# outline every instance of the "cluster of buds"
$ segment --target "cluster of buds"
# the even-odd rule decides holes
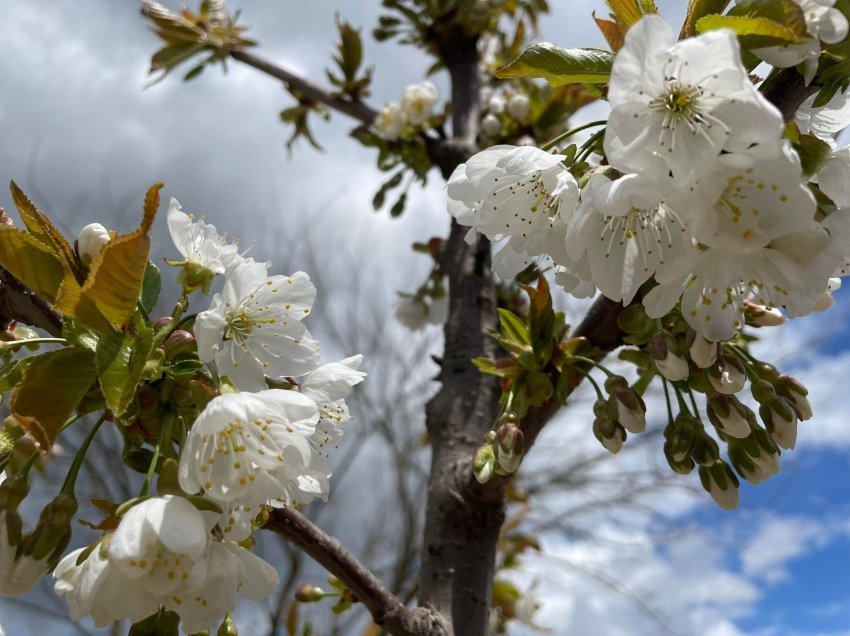
[[[514,413],[508,412],[500,416],[497,429],[488,433],[485,442],[476,452],[473,464],[473,471],[478,483],[487,483],[494,475],[507,476],[516,472],[520,466],[524,453],[524,436],[519,426],[519,420]]]
[[[55,567],[71,538],[71,523],[77,510],[77,501],[72,495],[60,494],[43,509],[36,527],[29,533],[23,534],[23,523],[17,509],[29,491],[27,473],[4,480],[0,487],[0,596],[19,596],[27,593],[50,571]]]
[[[373,125],[379,137],[387,141],[395,141],[402,137],[406,131],[417,131],[428,127],[428,121],[433,117],[439,97],[436,87],[430,81],[405,87],[401,103],[391,103],[385,106],[376,116]]]
[[[604,387],[608,395],[607,399],[601,394],[592,408],[595,416],[593,427],[593,433],[603,446],[613,454],[619,453],[626,439],[627,431],[633,434],[638,434],[644,431],[646,427],[646,406],[640,395],[629,386],[626,378],[611,374],[605,382]]]
[[[513,137],[528,123],[532,113],[530,97],[524,93],[495,89],[489,86],[484,86],[481,90],[480,101],[482,108],[481,130],[486,138],[493,140],[498,140],[506,134]],[[529,137],[527,143],[521,138],[517,145],[533,145],[534,139]]]

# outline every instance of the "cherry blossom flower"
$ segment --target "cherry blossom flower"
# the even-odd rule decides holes
[[[567,251],[575,273],[581,275],[578,263],[585,260],[590,280],[608,298],[628,304],[644,282],[654,275],[660,281],[679,274],[685,264],[694,258],[697,253],[685,220],[666,204],[663,187],[654,180],[634,174],[613,181],[601,173],[593,173],[582,195],[582,202],[570,226],[566,240]]]
[[[21,534],[20,520],[16,511],[0,510],[0,596],[14,597],[23,595],[30,591],[49,571],[51,567],[47,558],[37,559],[30,555],[20,554],[19,547],[22,539]]]
[[[439,98],[437,90],[433,83],[427,81],[422,83],[408,86],[404,91],[401,106],[409,122],[416,126],[420,126],[430,119],[433,114],[435,106]]]
[[[408,119],[401,105],[397,103],[393,103],[384,107],[375,118],[373,124],[379,137],[388,141],[393,141],[397,140],[407,125]]]
[[[201,287],[207,292],[215,275],[223,274],[227,266],[242,259],[236,245],[227,243],[225,239],[219,235],[215,227],[201,219],[195,222],[192,215],[184,213],[178,199],[172,198],[167,215],[168,227],[175,246],[183,257],[183,261],[167,261],[173,265],[183,265],[181,274],[182,282],[190,288]]]
[[[312,399],[296,391],[271,389],[255,393],[226,393],[211,400],[190,429],[180,457],[179,476],[181,486],[186,492],[195,493],[202,490],[216,500],[251,505],[264,504],[272,500],[281,500],[286,503],[303,498],[298,494],[303,481],[309,481],[307,475],[314,452],[310,444],[319,420],[319,408]],[[325,490],[313,496],[326,496]]]
[[[529,255],[549,254],[557,264],[565,264],[566,256],[564,241],[567,219],[571,217],[578,202],[578,184],[561,163],[565,157],[528,146],[495,145],[477,154],[456,169],[448,181],[449,211],[460,224],[471,226],[495,242],[507,237],[514,252]]]
[[[304,374],[316,368],[319,358],[319,346],[301,322],[310,312],[316,292],[307,275],[301,271],[289,276],[268,276],[266,265],[246,259],[227,268],[223,290],[214,296],[210,308],[197,316],[194,327],[200,360],[208,363],[214,360],[220,374],[228,376],[241,390],[257,391],[266,388],[264,376],[279,378]]]
[[[838,91],[824,106],[815,108],[814,103],[818,95],[813,95],[806,99],[795,114],[795,121],[801,133],[814,135],[830,143],[836,135],[850,124],[850,92],[842,92]]]
[[[625,172],[638,172],[659,179],[671,173],[676,184],[683,187],[692,184],[709,169],[721,152],[756,151],[766,155],[774,154],[783,129],[782,115],[755,89],[741,60],[740,48],[736,37],[731,30],[712,31],[677,43],[671,27],[655,14],[643,18],[629,29],[624,44],[615,59],[609,84],[608,99],[612,108],[604,140],[605,153],[611,165]]]

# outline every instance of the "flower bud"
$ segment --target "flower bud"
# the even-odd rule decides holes
[[[787,450],[793,449],[796,445],[798,417],[795,410],[789,401],[782,397],[778,397],[765,404],[761,405],[759,411],[762,419],[778,446]]]
[[[597,417],[594,421],[593,428],[593,432],[595,436],[606,449],[613,454],[617,454],[621,449],[627,437],[625,429],[622,426],[610,419]]]
[[[713,466],[719,459],[720,455],[718,445],[715,440],[706,434],[704,430],[696,432],[693,446],[691,450],[691,458],[698,464],[702,466]]]
[[[492,113],[488,113],[482,120],[481,125],[482,130],[487,137],[496,137],[502,132],[502,123],[500,118]]]
[[[509,421],[500,425],[497,431],[496,436],[495,456],[497,464],[496,469],[497,473],[503,475],[509,475],[514,473],[518,469],[523,457],[524,449],[524,437],[522,432],[515,423]]]
[[[753,381],[751,387],[751,392],[755,400],[761,404],[766,404],[776,398],[776,392],[774,387],[771,383],[761,379],[758,379]]]
[[[659,331],[654,335],[649,343],[648,349],[655,362],[656,367],[661,375],[668,380],[673,381],[686,380],[689,376],[689,366],[685,358],[680,355],[676,341],[673,335],[667,331]]]
[[[780,467],[779,458],[779,451],[775,443],[764,429],[758,429],[752,433],[750,437],[743,440],[729,440],[729,457],[736,470],[744,479],[753,484],[758,484],[768,479],[779,472]]]
[[[818,299],[812,307],[812,312],[822,312],[828,310],[834,305],[835,301],[833,296],[833,292],[838,290],[841,286],[841,278],[830,278],[827,289]]]
[[[616,414],[617,422],[629,432],[635,434],[643,432],[647,426],[645,417],[646,407],[644,401],[638,393],[629,387],[626,379],[621,376],[610,376],[605,383],[605,390],[610,394],[609,406]]]
[[[428,321],[429,308],[425,301],[418,297],[412,296],[403,296],[396,309],[396,318],[402,325],[411,330],[418,330],[423,328]]]
[[[745,319],[748,324],[765,327],[779,326],[786,322],[786,317],[778,308],[769,308],[744,300],[745,310]]]
[[[191,353],[197,351],[197,344],[194,335],[191,333],[180,329],[176,329],[170,333],[164,342],[164,348],[167,359],[172,359],[180,354],[187,353]]]
[[[393,141],[397,140],[406,127],[408,122],[408,118],[401,105],[397,103],[392,103],[384,107],[375,118],[373,124],[379,137],[388,141]]]
[[[668,456],[668,460],[672,463],[678,463],[682,462],[691,455],[697,437],[694,419],[685,413],[680,413],[675,419],[673,423],[668,424],[664,431],[665,442],[665,452]]]
[[[746,374],[743,364],[736,358],[729,356],[722,356],[718,364],[708,371],[708,379],[713,388],[719,393],[729,395],[737,393],[743,389],[746,381]]]
[[[688,335],[689,351],[690,358],[698,367],[703,369],[711,367],[717,359],[720,347],[718,343],[707,339],[694,331],[690,330]]]
[[[156,333],[166,326],[173,322],[173,318],[170,316],[164,316],[157,319],[153,324],[153,328]]]
[[[295,593],[295,599],[299,602],[306,603],[322,601],[326,594],[321,588],[305,583],[298,587]]]
[[[490,113],[498,115],[504,112],[506,105],[506,100],[500,92],[496,92],[490,97],[487,103],[487,109]]]
[[[720,431],[728,436],[740,439],[747,438],[751,434],[750,418],[753,414],[751,410],[740,402],[734,395],[730,396],[718,394],[709,398],[707,402],[707,415],[712,424]]]
[[[178,282],[182,284],[184,292],[188,294],[200,288],[204,293],[208,293],[211,287],[216,275],[215,271],[198,262],[190,261],[183,261],[178,278]]]
[[[739,505],[739,481],[732,471],[728,464],[721,460],[709,467],[700,466],[699,475],[703,487],[723,510],[731,511]]]
[[[497,462],[495,452],[493,446],[493,439],[492,435],[488,435],[488,441],[477,450],[474,458],[473,469],[474,475],[477,481],[483,484],[491,480],[495,474]]]
[[[518,93],[512,96],[508,102],[507,107],[508,114],[514,119],[520,122],[526,121],[529,117],[531,113],[531,109],[529,97],[526,94]]]
[[[216,636],[238,636],[239,632],[237,627],[231,616],[228,614],[225,618],[224,622],[221,624],[216,633]]]
[[[786,375],[779,376],[778,392],[785,398],[791,401],[794,406],[801,422],[812,418],[812,409],[807,397],[808,391],[804,385],[794,378]]]
[[[101,223],[93,223],[85,226],[80,232],[77,239],[77,251],[84,265],[89,266],[96,257],[104,245],[106,245],[111,239],[109,232]]]

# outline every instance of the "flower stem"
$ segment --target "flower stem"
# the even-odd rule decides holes
[[[561,142],[577,133],[590,128],[599,126],[603,126],[607,124],[607,120],[600,120],[588,123],[566,131],[547,142],[541,147],[542,150],[547,151],[555,147]]]
[[[603,393],[599,385],[592,376],[589,371],[573,366],[571,368],[585,377],[589,381],[596,391],[598,398],[604,400],[605,398]]]
[[[54,338],[46,337],[44,338],[37,338],[22,340],[18,340],[3,342],[0,348],[15,348],[28,345],[55,344],[61,344],[65,345],[69,344],[67,340],[63,338]]]
[[[662,376],[661,378],[665,396],[665,400],[668,418],[668,424],[672,424],[673,422],[672,406],[670,400],[669,390],[668,385],[668,381]]]
[[[74,459],[61,489],[60,494],[65,494],[73,497],[74,494],[75,484],[86,454],[95,435],[106,418],[108,412],[104,412],[94,425],[82,443]]]
[[[575,159],[574,164],[582,162],[592,153],[595,142],[605,134],[605,129],[598,131],[587,140],[580,148],[581,152]]]
[[[583,356],[577,355],[571,355],[571,359],[580,361],[593,366],[601,370],[609,377],[613,377],[616,375],[601,364],[589,358]]]
[[[166,413],[163,418],[159,436],[151,460],[145,479],[139,494],[140,497],[147,495],[154,477],[159,459],[166,445],[170,443],[172,426],[175,416],[173,413]]]

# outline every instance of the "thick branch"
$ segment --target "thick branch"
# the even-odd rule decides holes
[[[411,611],[394,595],[334,537],[324,532],[298,511],[290,508],[273,510],[266,527],[282,536],[306,553],[346,585],[370,612],[376,624],[384,627],[394,635],[403,636],[441,636],[447,633],[436,614],[424,609]]]
[[[231,54],[231,58],[246,64],[283,82],[291,89],[295,90],[308,100],[322,104],[360,121],[365,124],[371,124],[377,114],[375,110],[363,103],[342,98],[285,69],[259,57],[243,50],[234,50]]]
[[[12,321],[20,322],[43,329],[55,337],[61,335],[62,327],[61,316],[53,310],[45,300],[31,291],[5,269],[0,268],[0,328],[5,328]]]

